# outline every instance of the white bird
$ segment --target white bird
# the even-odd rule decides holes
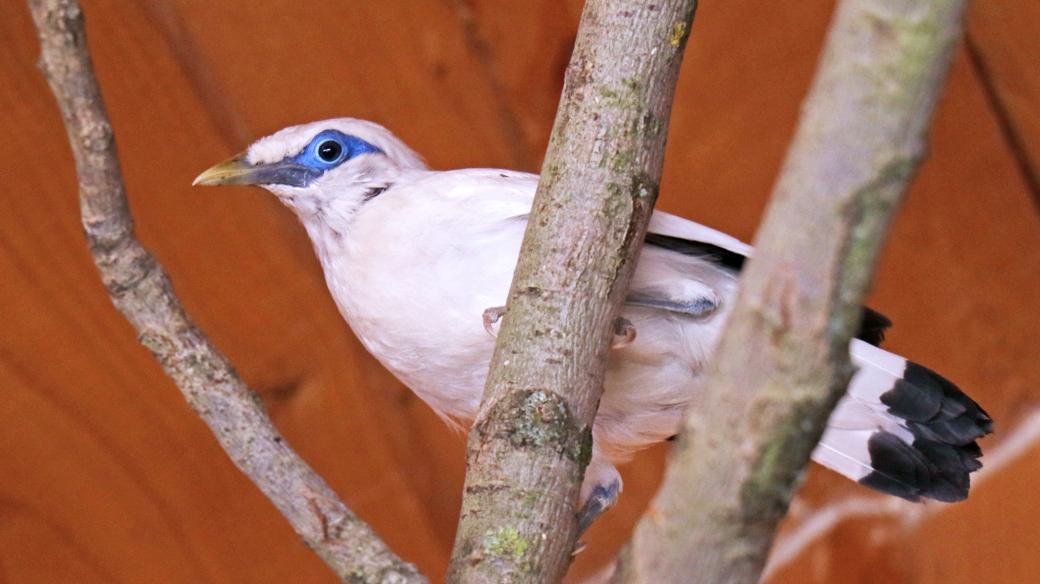
[[[263,186],[296,213],[311,238],[337,307],[363,344],[377,359],[445,419],[466,427],[477,413],[495,340],[486,328],[506,299],[538,180],[537,175],[498,169],[428,170],[421,158],[385,128],[367,121],[343,118],[290,127],[255,142],[241,155],[202,172],[194,185],[246,184]],[[703,402],[699,376],[710,357],[733,300],[739,272],[751,247],[717,230],[656,210],[621,314],[639,331],[633,341],[613,350],[593,431],[593,454],[581,492],[583,527],[616,500],[622,485],[615,465],[627,461],[634,452],[675,435],[686,410]],[[863,331],[849,346],[857,370],[812,459],[860,483],[906,499],[961,500],[968,495],[969,473],[981,467],[976,439],[992,431],[990,416],[953,384],[928,369],[876,347],[890,322],[878,313],[865,308]]]

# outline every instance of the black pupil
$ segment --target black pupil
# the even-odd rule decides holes
[[[324,161],[329,162],[334,162],[339,158],[342,152],[342,146],[337,142],[330,139],[319,144],[317,151],[318,156]]]

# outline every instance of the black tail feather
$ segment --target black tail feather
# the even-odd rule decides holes
[[[872,435],[867,445],[874,471],[859,481],[866,486],[913,501],[924,497],[949,502],[962,500],[967,497],[970,482],[969,474],[983,466],[978,459],[982,453],[975,440],[993,431],[992,419],[980,406],[949,381],[925,367],[908,362],[902,378],[880,398],[891,414],[904,420],[914,439],[911,445],[889,431],[879,431]]]

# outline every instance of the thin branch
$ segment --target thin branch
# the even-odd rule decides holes
[[[992,113],[1009,152],[1017,167],[1019,174],[1026,189],[1031,194],[1034,205],[1040,205],[1040,170],[1034,162],[1029,146],[1019,127],[1015,114],[1009,106],[1006,94],[1000,86],[998,77],[992,70],[984,50],[969,32],[965,34],[965,44],[966,53],[981,87],[989,108]]]
[[[756,253],[745,272],[734,308],[717,350],[714,369],[708,373],[706,403],[690,413],[661,489],[622,556],[615,582],[673,582],[748,583],[757,581],[779,521],[828,417],[851,375],[847,346],[860,318],[860,304],[869,286],[877,253],[899,201],[925,150],[925,135],[961,29],[964,0],[844,0],[838,7],[814,84],[756,245]]]
[[[306,544],[318,553],[342,580],[354,582],[426,582],[413,566],[398,559],[366,524],[354,515],[325,483],[290,447],[272,424],[256,394],[243,383],[225,357],[209,341],[185,313],[164,270],[135,237],[112,132],[88,52],[81,9],[75,0],[28,0],[41,42],[41,68],[57,98],[78,171],[82,220],[91,254],[115,305],[137,329],[140,341],[149,349],[207,425],[232,460],[280,510]]]
[[[674,87],[696,4],[694,0],[648,1],[590,0],[585,7],[539,186],[534,203],[480,410],[469,435],[467,474],[461,519],[449,574],[453,582],[558,582],[568,567],[577,532],[574,506],[591,450],[591,427],[601,392],[612,328],[656,199]]]

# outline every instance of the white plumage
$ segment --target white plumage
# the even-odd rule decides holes
[[[429,171],[418,156],[380,125],[353,119],[335,119],[289,128],[255,142],[243,156],[209,169],[195,181],[200,184],[260,184],[295,211],[311,237],[337,307],[369,352],[442,416],[465,426],[477,412],[494,343],[481,318],[486,309],[504,305],[537,183],[536,175],[493,169]],[[750,246],[708,227],[659,211],[651,219],[648,240],[641,253],[622,315],[639,331],[635,341],[612,352],[594,432],[594,453],[581,494],[586,500],[597,486],[608,506],[621,488],[615,465],[628,459],[633,452],[674,435],[686,408],[698,407],[702,394],[698,381],[729,311],[743,257],[751,254]],[[990,431],[990,420],[978,406],[941,377],[861,340],[851,341],[851,359],[859,369],[812,458],[850,478],[906,498],[930,497],[954,501],[967,495],[968,473],[978,468],[976,438]]]

